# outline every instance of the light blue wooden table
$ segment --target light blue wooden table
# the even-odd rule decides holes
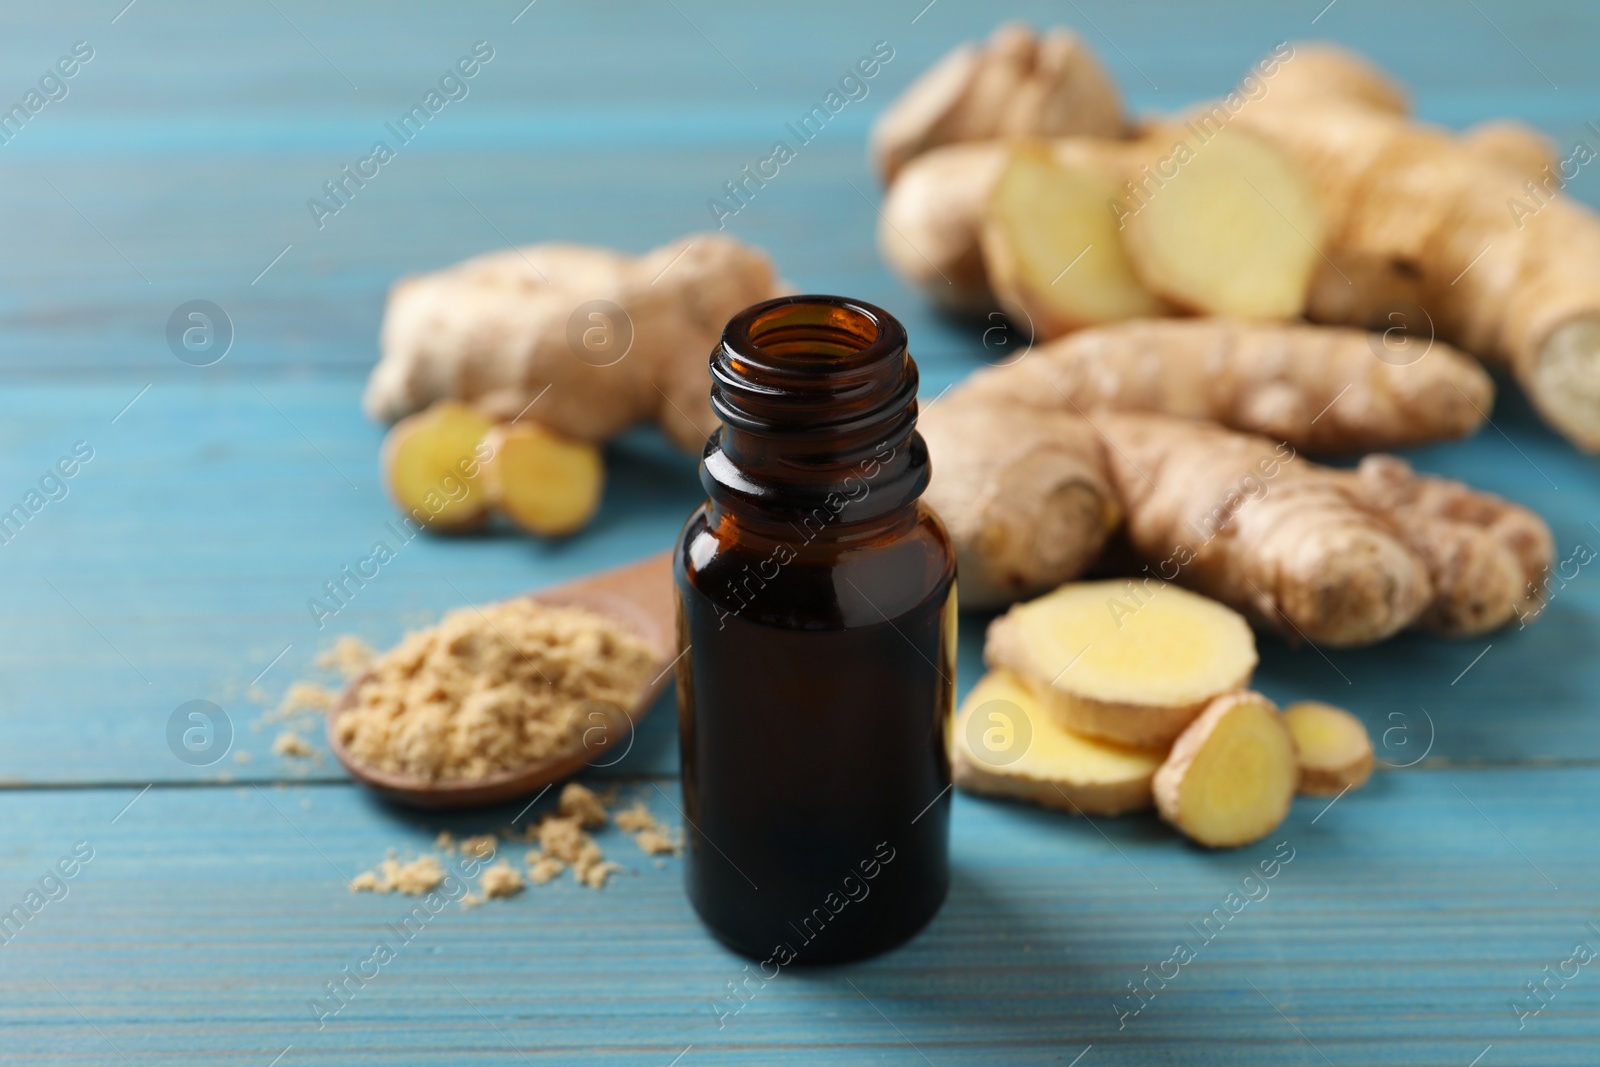
[[[473,911],[444,911],[319,1029],[309,1005],[407,911],[399,898],[348,894],[343,881],[393,848],[423,848],[435,829],[496,827],[517,812],[425,820],[376,804],[325,762],[302,774],[272,755],[247,693],[255,679],[275,699],[338,631],[381,643],[463,601],[495,598],[636,557],[667,544],[699,496],[692,463],[643,431],[614,445],[605,506],[591,530],[562,545],[502,536],[413,542],[320,633],[305,602],[380,535],[391,514],[374,472],[380,431],[356,410],[388,282],[511,241],[570,239],[640,250],[711,222],[706,202],[880,40],[895,50],[883,72],[728,227],[768,249],[796,285],[879,302],[907,322],[929,397],[984,362],[976,329],[936,319],[882,268],[872,244],[877,192],[863,160],[866,128],[888,98],[954,42],[988,32],[998,11],[970,0],[717,6],[698,0],[441,4],[76,0],[7,6],[0,18],[0,103],[18,102],[80,40],[93,52],[0,150],[0,505],[10,508],[79,442],[94,455],[0,550],[0,909],[23,903],[65,856],[73,872],[0,947],[0,1062],[81,1064],[866,1063],[1501,1065],[1600,1063],[1600,967],[1567,963],[1579,942],[1600,947],[1600,575],[1580,569],[1536,624],[1469,644],[1409,636],[1373,650],[1323,655],[1265,640],[1260,685],[1279,699],[1316,695],[1352,706],[1378,738],[1385,766],[1369,787],[1334,804],[1305,798],[1267,843],[1225,854],[1188,848],[1151,816],[1089,821],[959,796],[954,810],[954,890],[938,921],[903,951],[847,969],[783,973],[719,1028],[715,1004],[744,964],[707,938],[684,901],[678,860],[658,869],[615,832],[602,842],[631,868],[601,894],[560,884]],[[1274,42],[1323,34],[1361,47],[1413,84],[1422,115],[1453,126],[1510,114],[1570,141],[1600,115],[1600,9],[1573,1],[1109,3],[1014,4],[1016,15],[1080,27],[1141,108],[1171,108],[1219,91]],[[1541,428],[1508,389],[1490,431],[1413,459],[1532,505],[1549,517],[1563,551],[1600,544],[1600,470]],[[480,40],[494,56],[446,108],[319,229],[305,204]],[[1127,990],[1152,972],[1275,849],[1294,859],[1137,1012]],[[676,761],[669,697],[608,776],[670,818]],[[189,767],[167,747],[168,717],[194,698],[222,706],[249,761]],[[163,334],[173,309],[199,298],[222,306],[235,332],[227,358],[202,369],[174,359]],[[976,678],[981,617],[963,621],[961,685]],[[1525,986],[1564,972],[1535,1016]],[[1586,168],[1572,191],[1600,201],[1600,181]]]

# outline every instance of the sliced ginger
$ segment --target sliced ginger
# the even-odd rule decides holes
[[[1215,699],[1179,737],[1153,779],[1154,800],[1163,818],[1196,842],[1211,847],[1234,847],[1258,840],[1280,825],[1289,810],[1300,774],[1291,733],[1272,703],[1259,694],[1249,691],[1226,694]]]
[[[524,422],[493,428],[486,440],[490,457],[483,468],[491,499],[512,522],[533,534],[552,537],[572,534],[587,524],[599,506],[604,479],[603,461],[599,447],[586,442],[564,438],[533,422]]]
[[[1008,669],[1041,694],[1043,705],[1064,729],[1123,744],[1148,747],[1165,745],[1185,729],[1214,697],[1246,685],[1258,661],[1253,633],[1240,614],[1206,597],[1159,582],[1104,581],[1067,584],[1044,597],[1016,606],[990,626],[984,658],[991,667]]]
[[[424,526],[440,530],[466,530],[481,524],[488,516],[489,498],[481,482],[482,464],[477,448],[494,423],[468,404],[445,400],[398,421],[386,435],[382,452],[382,464],[388,489],[398,508]]]
[[[1140,279],[1151,290],[1183,306],[1202,312],[1256,319],[1291,319],[1303,311],[1314,270],[1321,261],[1317,250],[1322,228],[1313,190],[1285,155],[1259,138],[1227,128],[1200,140],[1193,122],[1173,136],[1153,133],[1149,142],[1167,150],[1133,179],[1138,192],[1125,192],[1120,199],[1123,243]]]
[[[1293,739],[1301,770],[1300,793],[1312,795],[1336,795],[1350,788],[1358,788],[1368,780],[1374,765],[1374,751],[1369,735],[1360,720],[1345,710],[1321,702],[1300,702],[1285,708],[1283,718]]]
[[[1118,170],[1106,150],[1095,152],[1087,142],[1061,142],[1054,148],[1041,142],[1030,142],[1015,148],[988,201],[981,237],[984,260],[995,295],[1007,313],[1020,322],[1031,322],[1038,336],[1049,339],[1084,325],[1164,314],[1168,306],[1143,286],[1129,261],[1110,205],[1119,192]]]
[[[1061,728],[1030,688],[1009,671],[997,670],[984,675],[969,694],[955,720],[951,764],[956,785],[969,792],[1016,798],[1081,814],[1112,815],[1147,809],[1152,805],[1151,781],[1162,754],[1078,735]]]

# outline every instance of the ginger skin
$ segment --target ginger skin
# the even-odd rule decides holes
[[[1530,510],[1445,478],[1416,475],[1405,461],[1386,455],[1365,456],[1355,473],[1342,475],[1348,492],[1361,503],[1386,515],[1409,546],[1426,562],[1436,595],[1418,622],[1421,626],[1455,637],[1475,636],[1493,631],[1515,618],[1537,613],[1543,601],[1545,575],[1554,560],[1554,540],[1545,522]]]
[[[1291,447],[1208,424],[1148,415],[1108,414],[1096,419],[1109,444],[1106,461],[1128,514],[1127,536],[1154,576],[1175,581],[1213,597],[1289,637],[1340,647],[1364,645],[1389,637],[1416,621],[1434,598],[1426,563],[1401,538],[1385,517],[1357,505],[1342,488],[1339,474],[1300,458]]]
[[[599,444],[637,423],[654,420],[678,447],[697,453],[717,421],[710,410],[707,356],[727,319],[743,307],[778,294],[781,285],[763,253],[720,234],[695,234],[637,257],[604,249],[564,244],[545,244],[481,255],[439,272],[402,279],[391,290],[382,330],[382,358],[369,377],[363,403],[370,417],[392,421],[442,398],[468,401],[498,419],[510,420],[526,412],[563,437]]]
[[[1600,451],[1600,215],[1527,176],[1527,149],[1520,165],[1509,165],[1504,147],[1486,151],[1481,135],[1474,144],[1349,95],[1331,81],[1321,96],[1268,93],[1243,108],[1233,122],[1274,143],[1315,186],[1326,218],[1325,262],[1320,262],[1308,297],[1308,317],[1325,322],[1364,324],[1377,322],[1400,301],[1419,305],[1438,334],[1483,359],[1508,367],[1546,421],[1585,451]]]
[[[886,195],[878,231],[878,248],[885,261],[899,277],[935,305],[954,314],[979,315],[997,308],[979,239],[986,206],[1009,157],[1006,146],[995,140],[948,145],[919,156],[903,170]]]
[[[1035,347],[1024,360],[975,373],[961,388],[960,399],[993,406],[1034,407],[1087,414],[1103,410],[1160,413],[1214,421],[1234,429],[1271,436],[1303,450],[1321,454],[1394,448],[1467,436],[1479,429],[1493,403],[1493,382],[1475,361],[1439,342],[1414,364],[1398,365],[1373,357],[1372,336],[1363,331],[1292,324],[1263,324],[1224,319],[1159,319],[1127,322],[1083,330],[1062,339]]]
[[[1547,422],[1584,451],[1600,452],[1600,214],[1566,197],[1547,140],[1515,123],[1489,123],[1459,137],[1411,120],[1404,88],[1367,61],[1333,45],[1300,44],[1273,50],[1225,101],[1200,105],[1179,118],[1186,128],[1225,125],[1227,133],[1250,135],[1271,145],[1312,193],[1319,219],[1309,241],[1318,247],[1303,305],[1308,319],[1389,330],[1399,324],[1426,344],[1437,336],[1511,372]],[[985,205],[1009,150],[1002,141],[963,143],[967,155],[936,160],[937,148],[909,164],[906,179],[921,166],[912,194],[888,196],[882,240],[889,263],[942,306],[964,310],[1026,312],[1041,338],[1079,324],[1038,313],[1040,273],[1009,281],[1006,294],[996,294],[978,249]],[[1128,222],[1125,247],[1145,289],[1186,307],[1251,316],[1294,313],[1281,299],[1253,308],[1235,304],[1228,270],[1210,278],[1193,233],[1229,233],[1207,221],[1216,205],[1207,192],[1183,207],[1181,169],[1171,188],[1161,189]],[[1006,137],[1052,137],[1059,131],[1021,119],[1007,128]],[[1235,241],[1254,269],[1261,241]],[[1059,248],[1035,260],[1068,263],[1077,250]],[[952,100],[969,90],[953,79],[945,91]],[[1271,255],[1285,254],[1288,244],[1265,240]],[[1028,214],[1009,207],[1013,232]],[[1138,132],[1149,142],[1161,127],[1149,123]],[[1158,262],[1158,251],[1182,268],[1175,273]],[[1045,201],[1039,212],[1064,210]],[[1257,286],[1240,290],[1254,301]]]
[[[1369,645],[1412,625],[1469,637],[1536,614],[1555,549],[1547,524],[1527,509],[1449,479],[1413,475],[1404,462],[1387,455],[1370,455],[1356,472],[1315,465],[1290,444],[1170,415],[1116,413],[1108,394],[1092,414],[1044,378],[1031,399],[1062,402],[1069,411],[1030,406],[1018,394],[1029,389],[1023,362],[982,373],[923,413],[923,431],[935,473],[925,498],[950,529],[963,579],[963,603],[995,608],[1046,591],[1083,573],[1098,560],[1123,514],[1125,540],[1144,565],[1136,584],[1170,581],[1198,590],[1295,639],[1337,646]]]
[[[1063,136],[1081,134],[1110,138],[1120,136],[1124,130],[1123,107],[1116,85],[1080,36],[1067,28],[1053,28],[1041,34],[1017,22],[999,26],[986,43],[960,45],[917,78],[884,112],[872,129],[870,154],[881,181],[891,185],[910,160],[941,145],[1027,136]]]
[[[1543,133],[1522,123],[1511,120],[1494,120],[1478,124],[1463,132],[1460,138],[1462,146],[1479,158],[1508,169],[1522,178],[1541,184],[1558,171],[1560,158],[1553,141]]]
[[[1096,433],[1089,424],[1070,414],[1040,410],[944,402],[929,407],[919,416],[919,430],[933,458],[933,476],[923,499],[942,517],[954,543],[961,579],[961,599],[965,607],[998,607],[1074,578],[1091,564],[1122,517]]]

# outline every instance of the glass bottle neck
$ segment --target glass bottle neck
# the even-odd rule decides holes
[[[915,503],[928,483],[929,469],[925,446],[915,430],[918,372],[908,353],[903,326],[879,308],[838,297],[796,295],[755,305],[731,319],[711,360],[713,406],[723,423],[706,446],[700,473],[715,515],[727,516],[742,528],[777,538],[805,534],[808,543],[877,535],[915,517]]]

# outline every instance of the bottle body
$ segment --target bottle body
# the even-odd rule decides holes
[[[857,405],[821,403],[792,420],[789,407],[752,413],[723,396],[724,428],[709,441],[702,473],[710,498],[687,522],[675,559],[682,655],[678,673],[688,895],[707,927],[736,951],[773,964],[838,962],[884,951],[914,935],[936,913],[947,888],[950,771],[945,730],[954,697],[955,575],[951,546],[940,522],[916,500],[927,477],[927,455],[915,430],[915,374],[899,333],[899,356],[882,358],[876,385],[843,384]],[[825,360],[790,390],[832,389],[851,376]],[[869,307],[870,324],[850,323],[861,336],[895,343],[898,323]],[[825,298],[785,298],[776,314]],[[746,343],[733,320],[723,347]],[[805,359],[808,341],[791,337],[794,359]],[[734,371],[765,383],[748,363]],[[724,394],[744,387],[723,381]]]

